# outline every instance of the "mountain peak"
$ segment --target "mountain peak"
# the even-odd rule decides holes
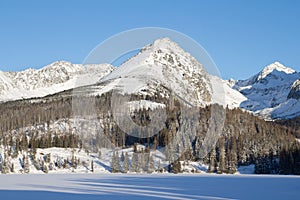
[[[273,72],[275,70],[281,72],[283,72],[287,74],[292,74],[296,72],[296,71],[290,68],[285,66],[279,62],[277,61],[271,64],[266,66],[258,75],[257,80],[263,79],[264,78],[269,74]]]
[[[122,93],[136,93],[153,95],[156,91],[167,94],[166,87],[170,90],[174,90],[178,96],[182,97],[193,105],[197,105],[202,106],[211,101],[211,85],[206,72],[202,65],[190,54],[183,49],[176,43],[167,38],[159,38],[152,43],[146,46],[136,55],[125,62],[109,75],[99,81],[104,82],[110,80],[109,84],[111,85],[105,87],[117,89]]]
[[[166,51],[172,53],[182,54],[186,54],[188,52],[186,52],[175,42],[170,39],[171,38],[166,37],[164,38],[160,38],[156,39],[153,43],[149,44],[142,48],[141,52],[144,52],[148,50],[149,53],[149,51],[153,52],[157,52]]]
[[[178,48],[178,44],[171,40],[170,38],[166,37],[164,38],[160,38],[154,41],[153,44],[154,47],[163,48],[171,48],[173,47]]]

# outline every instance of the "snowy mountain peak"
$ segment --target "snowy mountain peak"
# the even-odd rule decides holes
[[[247,100],[241,103],[240,107],[253,112],[268,119],[284,118],[288,118],[299,115],[300,111],[300,101],[297,101],[300,96],[299,81],[295,81],[300,78],[300,74],[294,70],[290,68],[285,66],[278,62],[274,62],[266,67],[259,73],[246,80],[241,80],[236,82],[233,88],[237,90],[245,96]]]
[[[209,79],[205,70],[201,64],[190,54],[186,52],[176,43],[167,38],[161,38],[154,41],[153,43],[146,46],[138,54],[127,61],[106,77],[100,81],[104,82],[107,80],[113,81],[110,83],[113,88],[117,88],[126,93],[144,93],[141,91],[147,91],[147,94],[160,90],[159,92],[163,93],[163,88],[169,88],[177,92],[177,96],[184,97],[189,102],[195,105],[205,105],[211,101],[211,87]],[[160,85],[162,88],[158,89],[157,85]],[[106,88],[110,88],[109,84]]]
[[[167,38],[161,38],[154,41],[153,46],[154,48],[158,49],[160,48],[173,50],[178,49],[180,48],[178,44],[174,42],[169,38],[165,37]]]
[[[36,71],[44,72],[53,71],[60,71],[67,74],[68,73],[74,73],[78,71],[83,69],[83,66],[78,64],[72,64],[71,62],[65,61],[56,61]]]
[[[264,78],[275,70],[281,72],[283,72],[287,74],[292,74],[296,72],[296,71],[290,68],[285,66],[278,62],[275,62],[265,67],[258,75],[257,80],[263,79]]]

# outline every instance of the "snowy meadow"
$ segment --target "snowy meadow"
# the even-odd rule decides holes
[[[74,200],[81,199],[173,199],[187,200],[200,199],[298,199],[300,195],[300,177],[295,176],[239,175],[205,175],[201,174],[197,175],[180,175],[168,174],[158,175],[154,174],[148,175],[103,174],[42,174],[36,175],[4,175],[0,176],[0,193],[1,199],[41,199],[45,200],[50,199],[70,199]]]

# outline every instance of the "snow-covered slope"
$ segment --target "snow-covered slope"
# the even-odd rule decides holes
[[[238,91],[232,88],[232,83],[231,85],[230,81],[224,80],[218,77],[209,75],[212,86],[213,91],[212,96],[212,103],[216,103],[225,107],[228,106],[230,109],[239,107],[241,103],[247,100],[247,98],[242,94]]]
[[[191,55],[183,50],[179,45],[167,38],[165,38],[156,40],[153,44],[145,46],[141,51],[141,52],[124,63],[110,74],[99,81],[106,84],[96,91],[97,95],[113,89],[118,89],[120,92],[125,93],[147,94],[152,95],[157,92],[163,95],[168,95],[167,90],[171,90],[178,96],[190,103],[196,106],[202,106],[210,103],[212,96],[212,89],[208,75],[202,65]]]
[[[56,62],[37,70],[33,69],[29,69],[19,72],[4,72],[0,71],[0,101],[4,101],[21,99],[25,98],[40,97],[70,89],[76,87],[95,83],[101,78],[109,73],[114,70],[114,67],[108,64],[95,65],[91,65],[85,66],[78,64],[73,64],[69,62],[61,61]]]
[[[233,87],[235,89],[245,96],[247,99],[240,104],[241,108],[248,110],[262,116],[267,119],[282,118],[289,118],[295,116],[300,115],[300,109],[298,101],[299,100],[291,99],[297,95],[297,83],[294,84],[295,81],[300,78],[300,74],[294,70],[290,68],[286,67],[278,62],[275,62],[265,67],[262,71],[257,74],[246,80],[241,80],[236,82]]]

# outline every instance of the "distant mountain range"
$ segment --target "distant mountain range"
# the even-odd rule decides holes
[[[41,97],[60,92],[66,90],[96,82],[101,78],[106,75],[110,73],[114,70],[114,67],[108,64],[91,65],[85,66],[78,64],[73,64],[69,62],[63,61],[58,61],[60,62],[55,62],[40,69],[29,69],[19,72],[4,72],[0,71],[0,101],[9,101],[21,99],[26,99],[30,98]]]
[[[78,87],[98,83],[102,83],[94,92],[94,94],[101,94],[116,88],[126,93],[133,93],[153,95],[155,92],[166,93],[165,89],[171,89],[181,98],[187,102],[195,106],[204,106],[213,103],[217,103],[230,108],[240,107],[242,109],[249,111],[266,119],[291,118],[300,116],[300,73],[277,62],[270,64],[257,74],[245,80],[223,80],[219,78],[208,74],[200,63],[191,55],[183,50],[179,45],[167,38],[157,40],[152,44],[145,46],[139,53],[128,60],[119,67],[114,67],[108,64],[101,64],[85,66],[64,61],[55,62],[38,70],[33,69],[29,69],[19,72],[0,72],[0,100],[2,102],[28,98],[41,97]]]
[[[278,62],[275,62],[265,67],[262,71],[248,79],[244,80],[235,81],[232,88],[237,90],[248,99],[240,103],[240,107],[253,112],[268,119],[287,118],[292,118],[300,115],[300,101],[298,101],[299,95],[299,82],[300,74],[294,70],[290,68],[286,67]]]

